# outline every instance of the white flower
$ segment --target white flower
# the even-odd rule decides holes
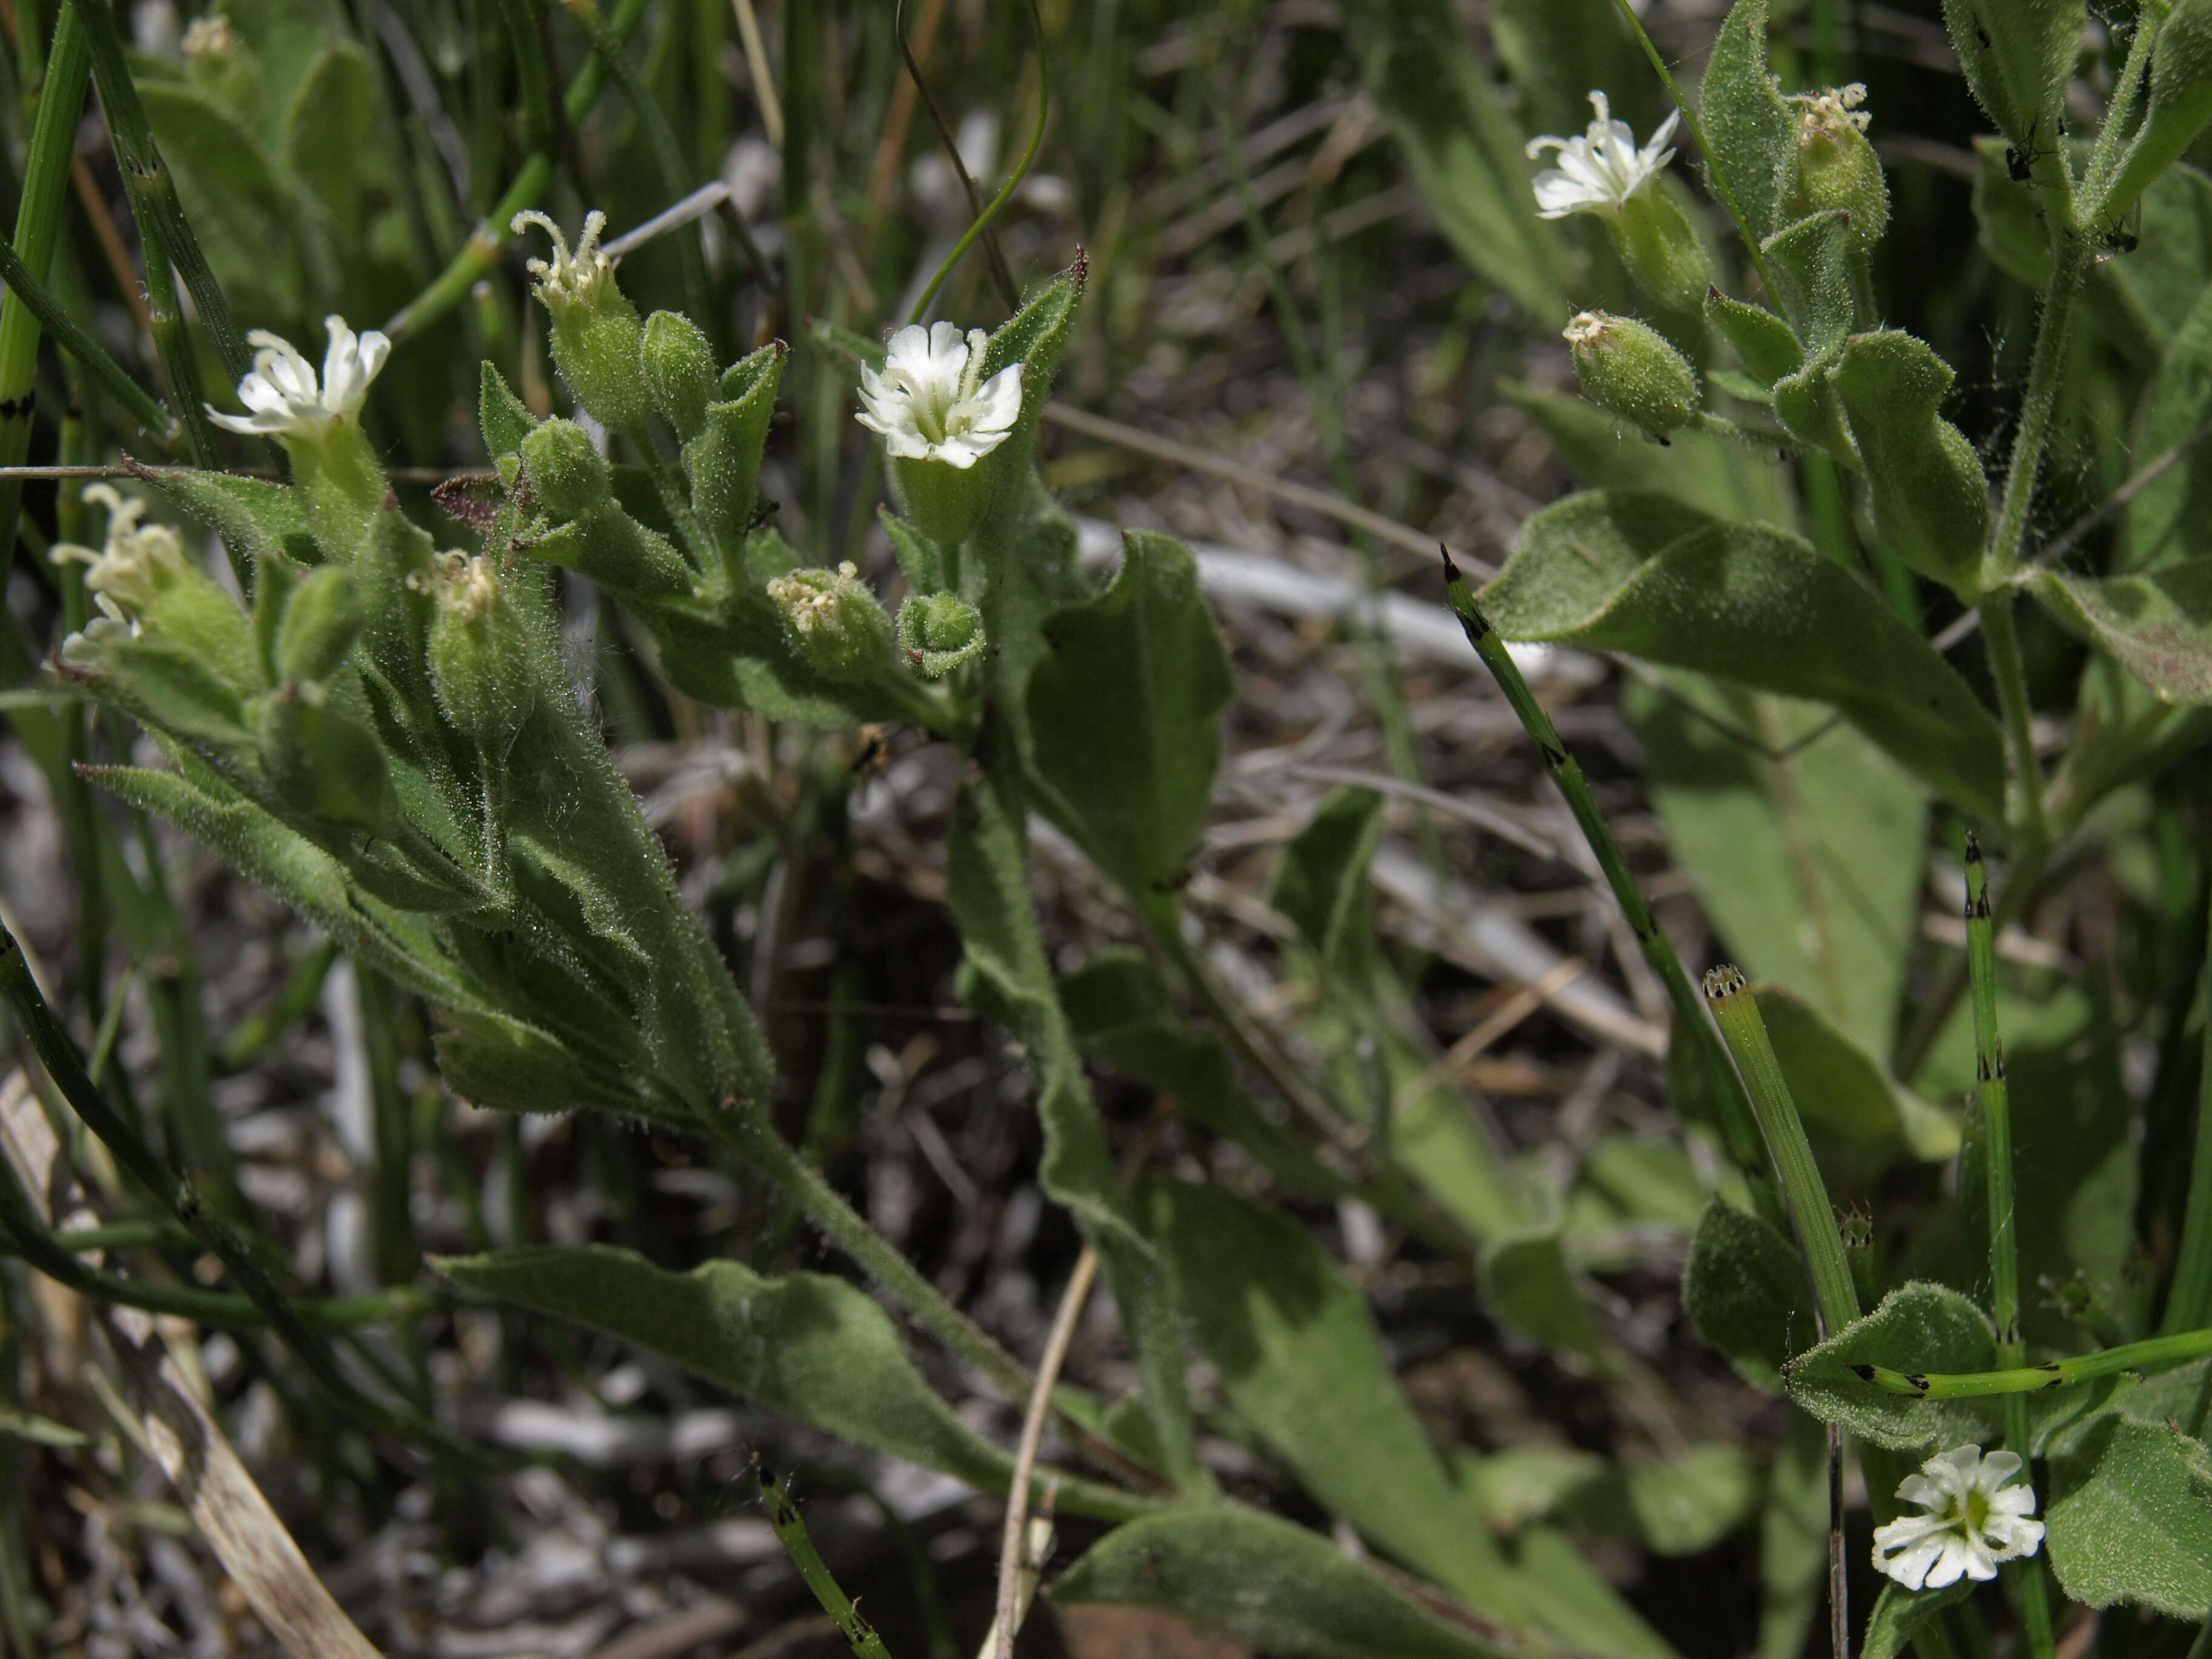
[[[1870,112],[1859,108],[1867,100],[1868,89],[1863,83],[1853,82],[1838,88],[1832,88],[1815,94],[1784,94],[1784,101],[1797,106],[1801,123],[1800,143],[1810,143],[1818,138],[1838,139],[1846,132],[1863,133],[1870,124]]]
[[[1010,434],[1022,410],[1022,363],[1011,364],[980,385],[987,341],[982,330],[969,330],[964,339],[953,324],[939,320],[927,330],[909,324],[891,336],[883,371],[862,368],[860,423],[885,436],[888,454],[897,459],[938,460],[964,471],[996,448]]]
[[[1547,148],[1558,150],[1560,166],[1541,172],[1533,182],[1540,218],[1555,219],[1579,212],[1618,210],[1663,169],[1676,152],[1666,147],[1679,122],[1680,111],[1670,112],[1647,144],[1639,149],[1628,124],[1611,118],[1607,94],[1595,89],[1588,94],[1595,113],[1583,137],[1566,138],[1547,136],[1530,140],[1524,153],[1533,160]]]
[[[241,417],[209,410],[215,422],[234,432],[321,441],[334,424],[357,416],[369,386],[388,358],[391,343],[383,333],[372,330],[356,336],[342,317],[333,313],[325,319],[329,338],[319,382],[314,368],[291,343],[266,331],[253,331],[247,338],[257,349],[253,370],[238,384],[238,398],[252,412]]]
[[[118,623],[130,622],[124,607],[141,611],[176,580],[195,574],[184,553],[179,532],[171,525],[138,526],[147,503],[125,498],[108,483],[93,483],[82,492],[88,504],[104,506],[108,513],[105,549],[98,552],[75,544],[58,543],[52,549],[52,558],[82,562],[89,567],[84,581],[105,616]]]
[[[520,235],[526,225],[535,224],[545,231],[552,241],[554,257],[550,262],[532,258],[525,267],[535,280],[537,295],[557,319],[572,304],[593,302],[602,287],[613,280],[614,264],[597,246],[605,224],[605,214],[595,209],[586,214],[576,248],[571,252],[557,224],[549,216],[533,210],[517,213],[510,222],[510,233]]]
[[[1874,1563],[1877,1569],[1911,1589],[1941,1589],[1965,1577],[1984,1582],[1996,1577],[1997,1563],[2033,1555],[2045,1536],[2045,1524],[2031,1516],[2037,1500],[2030,1485],[2005,1485],[2023,1468],[2020,1455],[2005,1449],[1983,1455],[1978,1446],[1966,1444],[1931,1458],[1898,1487],[1897,1496],[1923,1509],[1924,1514],[1900,1518],[1875,1530]]]

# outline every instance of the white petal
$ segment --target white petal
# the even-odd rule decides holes
[[[1975,1484],[1984,1492],[1994,1493],[2021,1469],[2023,1462],[2014,1451],[2000,1449],[1990,1453],[1982,1459],[1975,1477]]]
[[[2025,1486],[2013,1486],[1989,1494],[1988,1505],[1992,1516],[2021,1517],[2033,1515],[2037,1501],[2033,1487]]]
[[[1002,433],[1012,428],[1020,415],[1023,400],[1023,364],[1018,362],[1001,370],[982,384],[969,404],[971,432]]]

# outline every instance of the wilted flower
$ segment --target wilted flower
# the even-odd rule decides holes
[[[811,568],[796,569],[766,584],[767,597],[781,610],[792,645],[817,671],[835,680],[854,681],[866,678],[889,662],[892,641],[892,623],[850,561],[842,562],[836,571]]]
[[[1559,151],[1559,166],[1540,173],[1533,183],[1540,217],[1553,220],[1580,212],[1618,211],[1659,173],[1677,152],[1666,147],[1680,120],[1679,112],[1670,112],[1645,145],[1638,149],[1629,125],[1612,118],[1606,93],[1595,89],[1588,94],[1595,115],[1582,137],[1543,136],[1528,142],[1524,153],[1533,160],[1548,148]]]
[[[1877,1569],[1911,1590],[1943,1588],[1965,1577],[1983,1582],[1996,1577],[1997,1563],[2033,1555],[2045,1536],[2045,1523],[2031,1517],[2037,1500],[2030,1485],[2005,1485],[2023,1468],[2021,1457],[2006,1449],[1983,1455],[1979,1446],[1965,1444],[1929,1460],[1898,1487],[1897,1496],[1923,1509],[1923,1515],[1901,1517],[1875,1530],[1874,1563]]]
[[[1809,94],[1788,94],[1786,100],[1796,107],[1799,119],[1799,183],[1808,204],[1817,210],[1840,209],[1851,214],[1851,229],[1863,246],[1870,246],[1883,233],[1888,219],[1888,192],[1880,160],[1864,136],[1871,114],[1861,108],[1868,92],[1862,82]]]
[[[862,368],[860,423],[885,436],[888,453],[894,459],[936,460],[964,471],[991,453],[1009,436],[1022,409],[1022,363],[1011,364],[984,382],[981,378],[987,339],[981,330],[969,330],[964,339],[954,324],[939,320],[927,329],[909,324],[891,336],[883,371]]]
[[[108,483],[94,483],[82,492],[85,502],[106,507],[108,514],[105,548],[100,551],[73,544],[56,544],[51,550],[55,560],[83,562],[89,567],[84,582],[104,614],[118,622],[130,622],[126,611],[139,611],[149,606],[164,588],[199,574],[185,557],[178,529],[167,525],[138,526],[147,505],[143,501],[125,499]]]
[[[267,331],[253,331],[247,338],[257,349],[253,369],[238,384],[238,399],[252,412],[241,417],[209,410],[216,423],[233,432],[322,441],[334,424],[356,417],[370,386],[387,359],[392,343],[383,333],[372,329],[357,336],[335,313],[325,319],[329,338],[319,382],[314,368],[290,343]]]
[[[544,213],[533,210],[518,212],[510,222],[510,233],[519,235],[527,225],[534,224],[546,231],[553,245],[553,259],[530,258],[525,268],[535,280],[537,295],[556,319],[573,304],[592,304],[613,280],[614,264],[597,246],[605,224],[605,214],[595,209],[587,213],[573,254],[556,223]]]

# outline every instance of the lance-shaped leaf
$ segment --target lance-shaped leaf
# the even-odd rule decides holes
[[[1174,1291],[1155,1246],[1128,1212],[1069,1024],[1060,1005],[1028,886],[1022,818],[1010,799],[1014,769],[1009,766],[964,787],[955,801],[946,847],[946,897],[964,946],[961,991],[1021,1042],[1033,1072],[1046,1147],[1039,1174],[1048,1195],[1073,1211],[1100,1249],[1104,1272],[1136,1349],[1143,1401],[1170,1472],[1202,1491],[1209,1482],[1192,1449],[1182,1322]]]
[[[986,348],[982,374],[986,379],[1016,363],[1022,364],[1022,410],[1006,439],[975,465],[988,501],[981,523],[971,538],[990,567],[1012,557],[1012,545],[1034,515],[1036,486],[1032,462],[1036,431],[1089,279],[1087,263],[1079,254],[1075,264],[1058,276],[992,335]]]
[[[2000,817],[2003,789],[1997,725],[1954,670],[1866,585],[1796,537],[1763,525],[1722,522],[1656,495],[1600,490],[1569,497],[1528,520],[1518,550],[1483,595],[1484,611],[1508,638],[1558,641],[1609,648],[1833,706],[1924,782],[1975,812]]]
[[[1297,835],[1285,844],[1271,876],[1267,897],[1269,906],[1291,921],[1334,982],[1357,997],[1372,998],[1375,968],[1373,907],[1370,866],[1382,830],[1382,797],[1373,790],[1346,787],[1331,795]]]
[[[1873,1055],[1832,1023],[1811,1003],[1781,986],[1759,985],[1757,992],[1778,1062],[1808,1126],[1854,1146],[1884,1150],[1899,1142],[1913,1156],[1929,1161],[1944,1161],[1958,1152],[1960,1142],[1960,1127],[1954,1120],[1890,1078]]]
[[[185,468],[134,469],[135,475],[167,495],[183,512],[215,529],[232,550],[259,558],[275,556],[309,565],[320,562],[304,501],[290,487],[270,481]]]
[[[2051,148],[2060,142],[2064,86],[2072,72],[2086,18],[2083,0],[1944,0],[1943,13],[1953,46],[1976,100],[2016,148]]]
[[[713,1261],[687,1273],[663,1270],[633,1252],[604,1246],[546,1246],[438,1261],[437,1272],[459,1286],[588,1327],[646,1349],[723,1388],[822,1430],[988,1488],[1004,1488],[1011,1473],[1007,1456],[969,1429],[926,1382],[903,1350],[889,1317],[861,1288],[836,1277],[805,1273],[767,1279],[736,1261]]]
[[[1973,1590],[1974,1580],[1965,1577],[1946,1587],[1915,1592],[1895,1582],[1883,1584],[1861,1644],[1861,1659],[1896,1659],[1919,1629],[1938,1612],[1966,1598]]]
[[[361,198],[365,161],[374,154],[371,141],[376,112],[374,76],[365,52],[348,40],[328,45],[307,67],[284,113],[281,136],[282,152],[294,175],[312,193],[343,234],[356,237],[362,228]]]
[[[1317,1534],[1261,1512],[1225,1505],[1192,1505],[1126,1525],[1108,1534],[1059,1579],[1050,1592],[1055,1601],[1120,1603],[1166,1608],[1267,1652],[1316,1659],[1498,1659],[1525,1651],[1522,1638],[1476,1621],[1462,1623],[1431,1611]]]
[[[1857,246],[1848,214],[1837,209],[1796,221],[1767,239],[1761,248],[1778,291],[1777,295],[1807,354],[1818,358],[1841,345],[1855,318],[1848,260]]]
[[[2035,571],[2031,589],[2066,626],[2105,648],[2130,673],[2166,702],[2198,705],[2212,704],[2212,556],[2157,568],[2146,574],[2095,579],[2069,576],[2047,568]]]
[[[1198,586],[1195,561],[1187,548],[1169,537],[1130,532],[1115,582],[1094,599],[1056,611],[1044,624],[1046,651],[1030,675],[1027,697],[1031,763],[1041,806],[1139,904],[1155,900],[1176,884],[1204,820],[1218,757],[1219,715],[1235,694],[1227,655]]]
[[[1700,122],[1711,150],[1706,163],[1742,214],[1753,236],[1764,242],[1796,216],[1787,210],[1796,192],[1798,120],[1779,94],[1767,62],[1767,0],[1738,0],[1717,35],[1700,91]]]

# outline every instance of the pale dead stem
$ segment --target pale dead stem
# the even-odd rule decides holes
[[[1099,1261],[1097,1245],[1087,1243],[1077,1261],[1061,1298],[1032,1388],[1018,1443],[1009,1492],[999,1567],[993,1643],[988,1644],[983,1659],[1011,1659],[1018,1617],[1019,1585],[1029,1553],[1026,1547],[1030,1484],[1055,1383],[1069,1349],[1076,1326],[1096,1279]]]

